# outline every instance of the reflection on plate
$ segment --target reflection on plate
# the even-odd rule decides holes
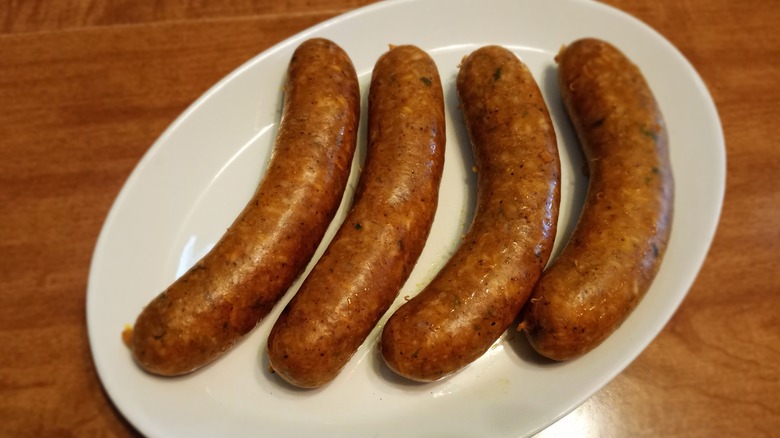
[[[417,436],[466,437],[525,436],[540,430],[579,405],[629,364],[661,330],[689,289],[705,257],[719,217],[725,178],[724,142],[718,116],[705,86],[691,66],[665,39],[640,22],[603,4],[579,0],[497,0],[487,4],[473,0],[423,0],[379,3],[327,21],[269,49],[222,80],[179,117],[146,154],[125,185],[106,220],[94,254],[89,281],[87,305],[89,335],[94,358],[102,383],[119,410],[143,433],[150,436],[272,436],[311,433],[321,436]],[[312,391],[294,390],[266,371],[265,341],[273,321],[300,281],[258,328],[225,357],[193,375],[171,379],[155,378],[137,368],[119,338],[124,325],[132,322],[145,304],[209,249],[249,199],[268,160],[280,111],[281,86],[291,53],[303,39],[319,36],[334,40],[351,55],[365,93],[373,64],[390,44],[415,44],[429,52],[437,62],[445,89],[448,115],[446,165],[439,207],[429,242],[395,305],[422,289],[454,250],[471,217],[475,195],[470,148],[457,108],[454,81],[460,59],[481,45],[500,44],[512,49],[530,66],[549,104],[559,138],[563,171],[562,204],[556,252],[571,231],[588,183],[580,171],[582,157],[562,109],[555,83],[554,55],[561,45],[587,35],[611,41],[641,67],[655,93],[668,124],[676,186],[674,231],[663,266],[649,293],[628,321],[600,347],[582,358],[566,363],[550,363],[534,355],[523,338],[510,329],[485,356],[452,378],[432,384],[415,384],[397,378],[383,366],[376,348],[377,328],[337,379],[325,388]],[[332,236],[351,196],[350,190],[318,254]],[[354,187],[364,150],[358,149],[350,187]]]

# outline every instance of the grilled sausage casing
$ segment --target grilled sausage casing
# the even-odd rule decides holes
[[[497,46],[488,46],[475,51],[463,61],[457,79],[457,88],[478,171],[476,211],[471,227],[452,257],[428,286],[394,313],[383,329],[381,347],[384,360],[392,370],[405,377],[420,381],[437,380],[461,369],[484,354],[513,321],[528,297],[550,255],[556,231],[560,194],[560,164],[555,133],[547,108],[540,91],[530,72],[512,52]]]
[[[565,106],[579,138],[588,165],[590,180],[583,210],[570,240],[558,258],[545,273],[524,311],[524,320],[521,324],[534,348],[543,355],[556,360],[566,360],[580,355],[596,347],[624,321],[645,294],[658,270],[670,236],[673,211],[673,179],[669,161],[667,133],[662,116],[649,87],[639,69],[617,49],[604,41],[585,39],[572,43],[559,54],[559,85]]]
[[[349,174],[356,143],[360,104],[358,81],[353,65],[344,51],[330,40],[312,39],[304,42],[296,49],[288,69],[282,118],[271,159],[264,177],[250,201],[212,250],[143,309],[132,330],[130,348],[138,364],[149,372],[162,375],[178,375],[191,372],[211,362],[226,352],[267,314],[309,262],[340,204]]]
[[[436,65],[425,52],[414,46],[398,46],[381,56],[374,67],[369,95],[368,142],[366,159],[351,210],[334,238],[297,293],[283,311],[273,327],[268,342],[269,363],[275,372],[293,385],[309,388],[318,387],[333,380],[363,342],[392,303],[411,272],[425,244],[437,207],[439,185],[444,165],[445,131],[443,93]]]

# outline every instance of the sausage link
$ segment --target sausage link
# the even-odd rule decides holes
[[[352,208],[336,235],[297,293],[283,311],[272,329],[268,342],[269,362],[274,371],[288,382],[299,387],[314,388],[332,381],[353,355],[392,303],[411,272],[426,242],[438,203],[438,192],[444,164],[445,128],[443,94],[437,67],[425,52],[414,46],[398,46],[380,57],[373,72],[369,96],[368,144],[366,161],[358,185]]]
[[[191,372],[211,362],[226,352],[264,317],[302,271],[311,258],[340,204],[349,174],[356,143],[360,104],[358,83],[354,67],[345,52],[332,41],[311,38],[296,49],[289,65],[282,118],[271,159],[265,175],[248,204],[212,250],[143,309],[132,330],[130,348],[138,364],[149,372],[162,375],[178,375]]]
[[[662,116],[649,87],[639,69],[617,49],[604,41],[585,39],[572,43],[559,54],[559,84],[564,103],[578,136],[588,165],[590,180],[583,210],[570,240],[558,258],[544,274],[525,310],[521,325],[534,348],[544,356],[557,360],[574,358],[595,348],[625,320],[645,294],[658,271],[670,235],[673,211],[673,179],[668,155],[667,134]]]
[[[457,371],[481,356],[511,324],[529,295],[550,255],[556,230],[560,195],[560,167],[555,132],[541,92],[528,69],[512,52],[498,46],[488,46],[475,51],[463,61],[457,79],[457,88],[478,171],[476,211],[471,227],[453,256],[426,288],[396,311],[384,327],[381,342],[382,355],[388,366],[398,374],[417,381],[434,381]]]

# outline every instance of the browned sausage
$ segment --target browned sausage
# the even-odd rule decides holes
[[[556,360],[567,360],[595,348],[624,321],[646,292],[658,271],[671,231],[673,200],[673,181],[668,154],[667,135],[663,119],[650,89],[638,68],[613,46],[595,39],[584,39],[571,44],[559,54],[559,84],[564,103],[577,133],[588,164],[590,179],[584,207],[574,232],[560,256],[545,273],[524,311],[524,321],[521,325],[534,348],[543,355]]]
[[[549,257],[556,232],[560,193],[560,167],[555,132],[545,103],[537,85],[528,69],[512,52],[497,46],[488,46],[475,51],[463,61],[457,80],[457,88],[478,171],[476,212],[471,227],[453,256],[426,288],[396,311],[384,327],[381,342],[382,354],[389,367],[402,376],[419,381],[434,381],[455,372],[480,357],[510,325],[529,295]]]
[[[345,52],[333,42],[321,38],[304,41],[296,50],[289,65],[282,118],[272,156],[264,177],[249,203],[211,251],[149,304],[137,319],[129,345],[138,364],[149,372],[164,375],[179,375],[193,371],[211,362],[226,352],[266,315],[308,263],[339,206],[349,174],[356,141],[360,105],[358,84],[354,67]]]
[[[366,162],[357,187],[352,209],[324,254],[274,325],[268,341],[268,354],[271,367],[283,378],[294,385],[309,388],[318,387],[333,380],[363,342],[392,303],[411,272],[426,242],[437,206],[439,185],[444,165],[445,127],[443,95],[438,71],[433,61],[425,52],[414,46],[398,46],[381,56],[373,71],[369,97],[368,142]]]

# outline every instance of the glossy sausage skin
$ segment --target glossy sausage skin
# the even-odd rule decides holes
[[[537,85],[528,69],[512,52],[498,46],[488,46],[475,51],[463,61],[457,79],[457,88],[478,171],[476,211],[471,227],[452,257],[428,286],[394,313],[382,331],[381,348],[384,359],[390,368],[402,376],[419,381],[434,381],[458,371],[484,354],[514,320],[529,295],[549,257],[556,232],[560,193],[560,167],[555,132],[545,103]]]
[[[559,54],[559,84],[564,103],[575,128],[588,164],[590,179],[584,208],[570,240],[557,260],[547,269],[526,308],[521,325],[534,348],[544,356],[557,360],[571,359],[589,351],[598,345],[624,321],[647,291],[659,268],[670,235],[673,210],[673,181],[668,154],[667,134],[663,119],[652,93],[638,68],[613,46],[595,39],[584,39],[572,43]]]
[[[368,140],[367,155],[351,210],[324,254],[274,325],[268,341],[269,365],[285,380],[298,387],[315,388],[332,381],[353,355],[392,303],[411,272],[425,244],[437,207],[439,186],[444,164],[445,124],[442,88],[436,65],[425,52],[414,46],[398,46],[381,56],[374,68],[369,96]]]
[[[289,65],[282,118],[271,159],[264,177],[250,201],[212,250],[143,309],[132,331],[130,348],[138,364],[149,372],[162,375],[179,375],[191,372],[211,362],[226,352],[265,316],[309,262],[340,204],[349,174],[356,143],[360,104],[358,83],[354,67],[345,52],[334,43],[323,39],[313,39],[304,42],[297,48]]]

